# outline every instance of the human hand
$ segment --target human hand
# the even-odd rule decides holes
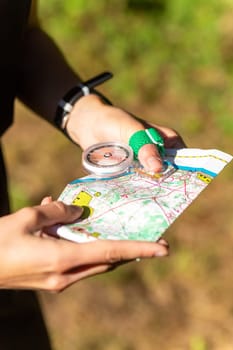
[[[0,288],[15,289],[37,289],[57,292],[82,279],[108,271],[123,263],[140,258],[150,258],[164,256],[168,254],[168,245],[163,239],[156,243],[129,241],[115,241],[99,240],[94,242],[78,244],[61,239],[49,238],[42,234],[38,235],[37,232],[47,232],[48,228],[59,223],[68,223],[72,222],[80,217],[82,213],[82,208],[75,206],[70,206],[66,205],[61,202],[53,202],[49,203],[45,201],[42,205],[29,208],[24,208],[13,214],[0,218],[0,250],[1,256],[0,279]]]
[[[104,104],[97,95],[90,94],[79,99],[72,110],[67,125],[67,130],[70,137],[84,149],[98,142],[113,141],[117,141],[127,143],[132,135],[137,131],[152,127],[158,131],[164,139],[165,147],[168,148],[179,148],[186,147],[181,137],[172,129],[149,123],[133,116],[129,113],[119,108]],[[142,165],[150,171],[157,172],[161,171],[162,167],[162,161],[156,146],[152,144],[146,144],[140,150],[138,156]]]

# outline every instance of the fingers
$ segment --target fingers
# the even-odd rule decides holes
[[[10,281],[10,283],[6,286],[10,289],[15,288],[19,289],[21,288],[26,289],[26,288],[38,290],[42,290],[52,292],[60,292],[67,288],[76,282],[89,277],[106,272],[112,269],[112,266],[105,264],[107,265],[96,265],[92,266],[78,267],[71,271],[63,273],[55,272],[44,274],[40,274],[37,276],[33,276],[33,279],[25,280],[21,280],[20,278],[16,278]]]
[[[124,263],[138,259],[158,257],[162,257],[168,255],[168,245],[165,240],[161,240],[157,243],[153,243],[129,241],[100,241],[78,244],[61,240],[55,242],[60,249],[60,259],[55,258],[55,264],[50,264],[54,267],[51,270],[50,276],[46,282],[46,290],[59,291],[63,290],[72,284],[80,280],[91,276],[109,271]]]
[[[160,239],[156,242],[166,247],[167,248],[169,248],[169,246],[168,242],[164,239]]]
[[[154,243],[131,241],[97,241],[96,244],[96,252],[93,258],[94,259],[93,263],[118,263],[124,261],[134,260],[137,258],[147,258],[160,257],[168,255],[168,250],[165,246],[158,243]],[[93,246],[95,243],[93,241]]]
[[[143,146],[142,146],[140,150],[139,151],[138,156],[140,163],[144,166],[147,171],[155,172],[160,172],[162,171],[163,163],[160,155],[156,146],[157,145],[151,144],[147,144]]]
[[[48,197],[44,197],[41,202],[41,205],[45,205],[51,203],[52,201],[52,197],[50,196],[46,196]]]
[[[52,277],[51,279],[47,281],[47,287],[46,289],[51,291],[60,292],[62,291],[73,284],[83,279],[107,272],[108,271],[112,270],[114,268],[109,264],[101,264],[99,265],[89,265],[81,267],[77,267],[77,268],[70,271],[57,276],[56,278]]]
[[[157,172],[161,172],[163,168],[163,163],[162,158],[160,154],[156,145],[154,144],[146,144],[141,147],[138,153],[138,158],[140,162],[145,168],[148,171],[156,173]],[[158,131],[164,140],[165,148],[179,148],[186,147],[184,142],[180,136],[175,130],[157,125],[153,124],[149,124],[141,120],[140,121],[145,129],[153,128]]]
[[[186,147],[186,146],[183,140],[179,134],[174,130],[173,129],[157,125],[155,126],[154,126],[160,133],[161,135],[164,139],[165,147],[168,148],[181,148]]]
[[[47,232],[45,232],[42,230],[40,230],[36,232],[35,233],[36,236],[46,238],[52,239],[57,238],[55,239],[59,238],[59,237],[54,229],[51,230],[51,233],[47,228]],[[41,205],[45,205],[50,203],[54,200],[52,200],[52,196],[47,196],[43,198],[41,202]]]
[[[74,221],[80,217],[83,211],[81,207],[71,205],[67,205],[61,202],[55,202],[57,201],[39,206],[28,208],[24,208],[13,214],[16,218],[15,222],[18,222],[24,225],[25,230],[27,233],[31,233],[41,229],[45,227],[54,225],[60,223],[70,223]]]
[[[20,287],[27,287],[51,291],[58,292],[63,290],[72,284],[82,279],[109,271],[122,264],[136,259],[159,257],[165,256],[169,253],[166,241],[162,240],[157,243],[153,243],[129,241],[98,241],[90,243],[85,243],[79,244],[62,240],[44,240],[40,241],[40,246],[31,236],[30,241],[30,247],[35,247],[33,258],[33,262],[29,259],[28,254],[23,254],[27,267],[22,275],[22,269],[20,269],[20,276],[11,281],[11,286]],[[31,265],[33,273],[32,276],[28,276],[28,266]],[[45,257],[42,262],[40,258],[42,249]]]
[[[73,283],[85,278],[109,271],[126,262],[140,258],[148,258],[164,256],[168,254],[168,249],[166,241],[161,240],[157,243],[135,242],[131,242],[121,241],[117,242],[109,241],[101,241],[79,244],[62,240],[41,240],[39,244],[36,238],[30,235],[19,250],[22,254],[14,255],[16,270],[11,278],[6,281],[6,286],[10,288],[23,288],[38,289],[56,292],[62,291]],[[43,251],[43,259],[40,258]],[[32,251],[35,252],[30,256]]]
[[[61,253],[60,255],[59,264],[62,271],[68,270],[70,268],[76,266],[94,265],[105,264],[116,264],[133,260],[137,258],[145,258],[162,257],[168,255],[168,246],[164,244],[133,241],[122,241],[100,240],[94,242],[77,244],[78,243],[72,243],[60,240],[56,242],[59,247]]]

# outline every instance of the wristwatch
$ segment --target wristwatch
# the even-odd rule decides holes
[[[59,102],[57,108],[55,115],[54,122],[57,127],[66,134],[66,127],[69,117],[69,115],[76,101],[82,97],[93,93],[97,95],[107,104],[111,104],[111,102],[103,95],[93,88],[97,86],[108,80],[113,77],[113,74],[109,72],[104,72],[92,78],[85,82],[80,83],[69,90]]]

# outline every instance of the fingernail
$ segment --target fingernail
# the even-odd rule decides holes
[[[169,245],[167,241],[163,239],[160,239],[156,242],[166,247],[169,247]]]
[[[47,196],[43,198],[41,202],[41,205],[45,205],[51,203],[52,201],[52,197],[51,196]]]
[[[160,171],[162,167],[162,163],[160,158],[153,156],[152,156],[148,158],[147,161],[148,170],[156,172]]]
[[[160,251],[156,251],[155,254],[156,257],[163,257],[168,255],[168,253],[166,251],[162,250]]]
[[[73,212],[78,214],[79,212],[81,214],[83,211],[84,210],[83,207],[75,205],[70,205],[71,209]]]

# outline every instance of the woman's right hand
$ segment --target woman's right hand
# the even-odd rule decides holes
[[[79,207],[65,204],[61,202],[53,202],[29,208],[24,208],[10,215],[6,216],[0,218],[0,254],[1,258],[0,275],[0,288],[11,289],[34,289],[58,292],[63,290],[74,283],[82,279],[98,274],[106,272],[126,262],[132,261],[138,258],[150,258],[166,256],[168,253],[168,245],[163,239],[156,243],[152,243],[135,241],[121,241],[99,240],[88,243],[76,243],[60,239],[47,237],[46,235],[36,234],[39,232],[46,232],[48,228],[56,224],[73,222],[81,216],[83,210]]]

